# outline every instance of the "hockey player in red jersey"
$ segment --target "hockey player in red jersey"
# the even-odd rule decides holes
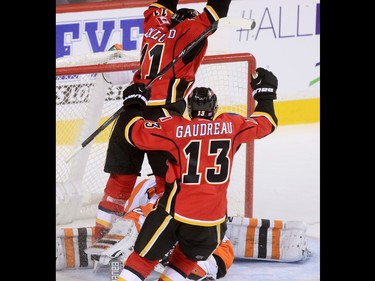
[[[153,208],[158,197],[155,193],[155,188],[156,184],[154,178],[148,178],[142,180],[135,186],[131,195],[125,206],[125,214],[122,219],[118,219],[114,222],[110,231],[86,249],[85,252],[91,257],[98,260],[99,265],[108,265],[113,258],[117,258],[121,261],[125,261],[133,250],[135,240],[140,230],[143,226],[146,217]],[[225,276],[234,259],[234,252],[232,244],[228,238],[224,238],[224,240],[211,256],[205,261],[200,261],[190,274],[188,280],[200,280],[205,277],[218,278]],[[163,270],[163,265],[168,263],[169,255],[166,255],[160,263],[155,266],[155,270],[159,272]]]
[[[146,84],[156,77],[159,72],[180,55],[182,51],[209,27],[219,19],[227,16],[228,11],[231,0],[208,0],[207,4],[201,13],[193,9],[184,8],[177,10],[178,0],[157,0],[144,11],[143,37],[139,70],[134,74],[132,87],[136,90],[138,83]],[[115,218],[123,215],[123,205],[129,197],[136,180],[140,173],[145,153],[144,151],[130,145],[124,138],[123,132],[125,127],[124,114],[121,114],[116,121],[110,136],[104,170],[109,176],[101,202],[99,202],[96,220],[96,238],[101,237],[110,227]],[[182,115],[186,108],[185,97],[191,88],[195,80],[195,74],[203,59],[209,42],[205,39],[199,43],[160,78],[153,80],[151,87],[151,98],[142,114],[146,119],[155,121],[160,117],[165,117],[173,115]],[[167,167],[166,162],[169,156],[166,152],[158,151],[147,151],[147,158],[157,182],[156,192],[160,194],[163,192]]]
[[[164,192],[154,208],[148,215],[135,243],[134,252],[130,254],[117,281],[138,281],[146,279],[164,254],[174,248],[168,265],[160,276],[158,280],[185,280],[200,260],[207,260],[224,238],[226,230],[227,188],[229,184],[233,159],[241,144],[267,136],[277,128],[277,118],[274,111],[273,101],[276,97],[278,81],[274,73],[262,68],[257,68],[257,77],[252,79],[253,98],[258,102],[252,115],[248,118],[232,113],[223,113],[215,117],[218,107],[216,94],[209,88],[202,87],[194,89],[187,98],[190,120],[180,116],[171,116],[159,118],[157,122],[145,119],[142,115],[151,94],[139,82],[136,89],[129,87],[124,90],[124,119],[126,126],[124,131],[126,140],[135,147],[144,150],[163,150],[170,154]]]
[[[56,252],[56,270],[70,269],[75,268],[97,268],[100,266],[108,266],[114,258],[119,261],[124,262],[133,250],[135,240],[144,222],[145,218],[152,209],[158,197],[155,193],[155,182],[154,178],[147,178],[142,180],[135,186],[131,195],[125,205],[125,210],[126,214],[121,218],[116,219],[112,226],[111,230],[98,240],[93,240],[93,227],[69,228],[57,229]],[[228,238],[225,238],[209,259],[205,261],[200,261],[190,274],[187,280],[202,280],[206,278],[216,279],[225,276],[234,259],[234,250],[232,244]],[[159,271],[163,270],[163,264],[168,263],[168,255],[155,267],[155,271]],[[73,256],[80,257],[71,261]],[[87,246],[83,253],[83,245]]]

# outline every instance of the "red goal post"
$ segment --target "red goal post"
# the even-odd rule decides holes
[[[102,196],[108,176],[103,170],[106,149],[112,124],[104,130],[88,145],[68,162],[65,161],[73,151],[79,145],[117,110],[122,106],[122,90],[129,84],[134,71],[139,67],[138,52],[128,51],[109,51],[81,56],[60,58],[56,60],[56,224],[64,224],[80,219],[95,217],[97,205]],[[250,85],[251,73],[255,73],[256,67],[255,57],[249,53],[235,53],[229,54],[207,55],[197,73],[194,86],[203,86],[210,87],[214,90],[218,97],[219,108],[218,113],[226,111],[235,112],[245,116],[250,116],[254,109],[254,102],[252,98]],[[233,216],[237,215],[252,217],[253,213],[253,197],[254,141],[242,146],[235,156],[228,193],[228,213]],[[146,177],[151,171],[145,158],[141,178]]]

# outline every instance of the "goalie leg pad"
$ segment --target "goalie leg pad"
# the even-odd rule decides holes
[[[237,217],[229,217],[227,225],[228,228],[226,234],[231,241],[234,249],[235,257],[240,258],[244,258],[266,260],[284,262],[294,262],[302,260],[309,257],[311,253],[308,249],[306,234],[307,225],[300,221],[286,221],[251,218]]]
[[[233,263],[234,259],[234,253],[233,246],[231,242],[227,237],[228,236],[224,236],[224,238],[222,242],[216,250],[214,251],[213,256],[215,258],[217,266],[217,273],[216,277],[219,278],[224,277],[227,273],[227,272]]]
[[[94,231],[94,227],[83,227],[81,228],[64,228],[56,229],[56,270],[75,268],[79,267],[90,268],[94,265],[90,257],[83,251],[92,244],[92,239]]]

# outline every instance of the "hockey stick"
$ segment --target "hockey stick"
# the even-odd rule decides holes
[[[212,24],[183,50],[182,50],[180,54],[169,63],[153,78],[145,85],[146,89],[149,89],[154,82],[163,75],[179,61],[188,53],[200,42],[219,27],[224,26],[235,26],[243,28],[252,30],[255,26],[255,21],[250,19],[222,18]],[[84,141],[73,152],[65,161],[67,163],[78,153],[85,147],[100,133],[120,115],[125,109],[121,107],[99,127]]]

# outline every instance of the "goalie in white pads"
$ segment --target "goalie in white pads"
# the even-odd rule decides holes
[[[240,258],[284,262],[297,262],[310,256],[306,235],[306,225],[299,221],[286,221],[239,217],[228,217],[226,237],[212,255],[205,261],[199,261],[197,266],[189,276],[189,280],[201,280],[205,278],[218,279],[226,275],[235,258]],[[143,180],[137,184],[125,206],[125,214],[123,218],[118,219],[114,222],[110,231],[102,238],[95,242],[94,227],[72,228],[57,229],[56,246],[56,270],[81,267],[94,267],[94,263],[107,266],[112,259],[117,258],[124,262],[133,250],[133,246],[145,218],[152,208],[158,197],[154,194],[155,182],[153,178]],[[162,271],[164,264],[168,262],[167,258],[155,267],[155,271]]]

